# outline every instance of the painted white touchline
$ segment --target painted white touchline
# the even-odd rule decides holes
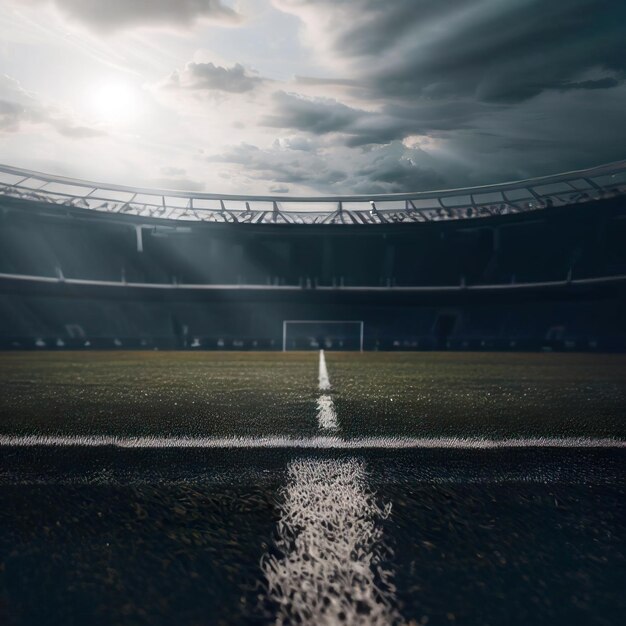
[[[317,403],[317,418],[320,429],[325,430],[338,430],[339,426],[335,407],[331,396],[326,394],[319,397]]]
[[[129,436],[96,435],[0,435],[0,447],[109,447],[143,449],[182,448],[216,449],[227,448],[261,449],[266,448],[331,449],[500,449],[525,448],[626,448],[626,440],[611,438],[573,437],[526,437],[497,439],[476,437],[395,437],[391,436],[359,437],[348,439],[329,435],[309,437],[292,437],[279,435],[239,437]]]
[[[331,389],[331,386],[329,378],[325,358],[324,351],[322,348],[319,355],[319,390],[323,391],[327,391]]]
[[[383,553],[381,519],[389,514],[391,508],[381,509],[367,488],[364,461],[355,459],[297,459],[288,464],[289,481],[283,491],[284,499],[278,524],[276,546],[279,555],[267,553],[262,562],[270,599],[277,603],[276,625],[299,624],[306,626],[329,626],[339,624],[385,625],[398,623],[400,617],[395,608],[394,590],[390,573],[380,561]]]

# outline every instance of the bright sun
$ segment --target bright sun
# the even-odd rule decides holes
[[[112,123],[127,123],[136,115],[138,106],[138,99],[133,89],[129,86],[123,83],[104,83],[96,88],[91,99],[93,111],[100,120]]]

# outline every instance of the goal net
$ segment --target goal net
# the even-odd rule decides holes
[[[283,336],[282,347],[283,351],[292,350],[311,350],[316,349],[339,350],[352,350],[363,351],[364,327],[364,322],[360,320],[283,320]]]

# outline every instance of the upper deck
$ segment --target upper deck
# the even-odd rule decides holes
[[[232,195],[143,188],[93,182],[46,174],[0,164],[0,196],[32,201],[41,204],[95,211],[103,213],[183,221],[254,224],[338,224],[365,225],[427,222],[488,217],[533,211],[626,195],[626,159],[592,168],[530,179],[484,186],[399,194],[294,197],[290,196],[258,196]]]

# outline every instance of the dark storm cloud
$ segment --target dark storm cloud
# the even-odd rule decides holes
[[[208,158],[208,162],[238,165],[245,176],[255,180],[274,181],[284,186],[292,184],[304,185],[322,193],[336,194],[345,193],[349,190],[353,193],[390,193],[410,191],[421,188],[446,187],[447,180],[435,172],[430,163],[417,164],[417,159],[428,157],[418,149],[408,149],[398,143],[357,152],[344,148],[337,151],[327,152],[323,150],[294,154],[288,143],[281,141],[268,150],[247,144],[235,146],[222,153]]]
[[[217,66],[211,62],[205,63],[190,62],[182,72],[175,71],[163,85],[167,88],[175,88],[179,87],[198,90],[214,90],[235,93],[243,93],[251,90],[264,81],[262,78],[248,73],[240,63],[229,68]]]
[[[356,147],[371,144],[384,144],[413,135],[424,135],[439,136],[448,132],[477,128],[481,117],[493,114],[502,109],[500,105],[492,103],[483,103],[467,99],[448,101],[421,100],[403,104],[391,103],[383,105],[379,111],[363,115],[351,128],[344,142],[346,146]]]
[[[449,186],[449,180],[434,170],[427,154],[418,148],[408,149],[401,144],[397,142],[386,146],[382,146],[364,154],[367,158],[362,159],[351,172],[352,187],[356,193],[370,194],[379,193],[398,193],[409,192],[419,189],[439,189]]]
[[[364,109],[348,106],[337,100],[304,97],[279,91],[274,98],[275,110],[260,123],[277,128],[295,129],[317,135],[336,134],[336,142],[352,147],[393,142],[414,134],[438,134],[480,128],[486,117],[508,109],[513,116],[516,105],[550,91],[608,90],[620,85],[626,66],[626,48],[622,17],[626,18],[626,3],[607,0],[554,0],[548,3],[531,0],[398,0],[384,4],[374,0],[356,2],[321,0],[281,0],[277,5],[300,16],[318,45],[351,67],[351,79],[298,77],[295,84],[310,87],[341,86],[351,92],[352,102],[362,100]],[[555,124],[564,123],[556,110],[543,113],[555,117]]]
[[[297,76],[265,99],[278,82],[254,75],[238,64],[228,68],[209,63],[191,63],[163,84],[168,87],[245,94],[260,86],[248,124],[274,129],[282,136],[273,147],[260,148],[246,144],[223,151],[209,160],[238,166],[242,176],[283,186],[307,186],[320,192],[394,192],[495,182],[586,166],[619,158],[626,139],[626,126],[623,122],[626,51],[623,25],[626,20],[626,3],[615,0],[400,0],[384,3],[377,0],[274,0],[275,5],[300,17],[306,42],[319,54],[320,66],[327,64],[330,76]]]
[[[262,121],[263,125],[279,128],[286,128],[301,129],[314,134],[319,135],[336,132],[346,132],[361,118],[368,113],[347,106],[335,100],[327,99],[313,99],[280,91],[273,94],[275,108],[272,114],[265,117]]]
[[[607,89],[618,86],[620,84],[618,80],[612,77],[607,77],[599,79],[574,82],[564,83],[557,88],[562,91],[573,89],[587,89],[591,90],[598,89]]]
[[[336,142],[352,147],[357,147],[372,144],[385,144],[395,140],[401,140],[407,136],[437,131],[444,131],[468,127],[477,116],[495,111],[500,106],[464,100],[445,102],[422,101],[418,103],[403,105],[393,103],[384,105],[379,111],[368,111],[351,107],[332,99],[310,98],[278,91],[273,97],[274,111],[261,120],[262,124],[270,127],[299,130],[319,136],[333,134],[338,135]]]
[[[463,163],[471,185],[548,174],[591,166],[624,158],[624,147],[626,140],[625,112],[626,102],[626,84],[608,89],[572,89],[564,91],[552,90],[514,107],[507,107],[480,120],[477,129],[447,133],[447,142],[457,162]]]
[[[601,124],[592,123],[597,116],[589,113],[598,110],[598,90],[588,89],[552,90],[518,105],[483,105],[467,114],[471,121],[463,116],[462,109],[442,115],[444,121],[449,118],[455,122],[448,129],[408,138],[405,142],[393,140],[383,145],[375,143],[360,147],[351,147],[350,141],[364,136],[330,133],[310,136],[304,143],[302,134],[277,140],[271,148],[262,149],[245,143],[208,158],[210,162],[237,166],[239,176],[281,184],[305,186],[319,193],[337,194],[352,193],[395,193],[486,184],[555,173],[624,158],[624,103],[626,99],[626,84],[601,92]],[[403,118],[411,109],[393,108],[388,115]],[[437,118],[433,107],[431,123],[446,125]]]
[[[579,76],[586,71],[601,69],[623,77],[626,66],[626,39],[624,32],[626,5],[622,0],[484,0],[396,0],[384,3],[374,0],[354,2],[331,0],[276,0],[277,5],[300,16],[320,41],[336,55],[350,61],[359,81],[373,97],[400,98],[420,96],[435,98],[470,96],[484,101],[517,102],[530,98],[548,89],[561,87],[564,83],[580,81],[580,88],[586,88]]]
[[[417,125],[405,119],[353,108],[333,99],[311,98],[283,92],[278,92],[273,95],[274,111],[260,121],[263,125],[271,127],[304,131],[318,136],[337,135],[335,142],[354,147],[375,143],[387,143],[395,139],[400,139],[409,134],[408,128],[412,129]]]
[[[626,71],[626,3],[616,0],[400,0],[384,3],[374,0],[274,0],[275,5],[300,17],[308,44],[322,54],[332,77],[296,77],[290,88],[307,94],[277,91],[259,124],[310,137],[333,166],[325,170],[342,173],[335,181],[325,178],[317,150],[312,158],[300,158],[298,167],[290,168],[290,156],[274,150],[238,151],[239,163],[260,177],[264,175],[288,183],[301,183],[323,191],[372,193],[482,184],[557,172],[622,158],[626,141],[626,91],[624,79]]]
[[[91,29],[102,32],[109,32],[136,26],[155,26],[176,27],[193,25],[198,19],[209,19],[224,23],[233,23],[239,21],[239,15],[220,0],[25,0],[31,3],[46,4],[51,3],[57,7],[59,11],[70,19],[82,23]]]

